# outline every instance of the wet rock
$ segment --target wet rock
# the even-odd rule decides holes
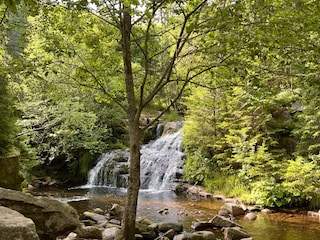
[[[192,240],[216,240],[214,233],[213,233],[209,231],[199,231],[191,233],[189,239]]]
[[[117,239],[120,234],[121,234],[121,230],[119,228],[113,227],[112,228],[108,228],[102,231],[102,240],[113,240]]]
[[[213,226],[212,222],[193,222],[191,228],[196,231],[200,231],[208,229],[212,229],[213,227]]]
[[[228,210],[226,209],[221,209],[220,211],[219,209],[218,215],[228,218],[230,217],[230,214]]]
[[[79,217],[77,212],[74,208],[67,204],[53,199],[45,198],[36,198],[28,194],[22,192],[1,188],[0,189],[0,205],[9,207],[19,212],[25,216],[33,220],[36,226],[36,229],[40,239],[50,240],[62,235],[66,233],[74,230],[80,226],[80,222]]]
[[[20,213],[11,209],[4,207],[0,207],[0,239],[3,240],[36,240],[40,239],[36,231],[36,227],[33,221],[29,218],[27,218]]]
[[[183,126],[182,122],[176,121],[174,122],[169,122],[165,124],[163,132],[163,135],[172,133],[176,132]]]
[[[240,216],[245,214],[245,211],[241,205],[233,203],[225,203],[223,207],[225,209],[231,214],[233,215],[231,216],[237,217],[235,216]]]
[[[261,210],[262,209],[258,206],[250,206],[247,208],[249,212],[260,212]]]
[[[165,208],[161,210],[160,209],[159,214],[163,215],[167,215],[169,213],[169,209],[167,208]]]
[[[308,211],[307,214],[308,216],[315,217],[320,217],[320,214],[319,216],[320,212],[320,211],[318,212],[312,211]]]
[[[160,222],[158,227],[160,232],[166,232],[171,229],[172,229],[176,232],[174,233],[179,233],[183,231],[183,225],[178,223],[168,222]]]
[[[107,218],[103,215],[92,212],[87,211],[83,213],[83,217],[85,220],[88,219],[92,220],[99,224],[103,223],[107,221]]]
[[[122,220],[122,219],[124,212],[124,207],[119,205],[120,204],[113,204],[110,210],[110,216],[111,216],[116,219],[121,220]]]
[[[272,212],[272,210],[268,209],[263,209],[262,208],[261,213],[266,214],[271,214]]]
[[[249,221],[253,221],[256,220],[257,216],[255,213],[251,212],[247,214],[246,213],[245,218],[248,219]]]
[[[229,219],[222,216],[217,215],[213,217],[209,222],[215,227],[221,228],[226,227],[231,227],[236,226],[236,223],[230,220]]]
[[[248,233],[241,228],[239,227],[229,227],[222,229],[224,230],[224,234],[225,240],[241,240],[241,239],[250,237]]]

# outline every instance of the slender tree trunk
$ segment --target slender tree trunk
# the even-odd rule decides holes
[[[126,87],[127,102],[128,104],[127,113],[129,129],[130,145],[130,160],[129,177],[126,200],[125,211],[123,222],[123,234],[122,239],[127,240],[131,240],[135,239],[135,225],[138,196],[140,185],[140,157],[141,135],[141,130],[139,127],[139,123],[140,111],[137,110],[137,106],[134,89],[134,85],[132,69],[131,56],[131,23],[130,6],[123,5],[123,9],[121,25],[122,45],[124,68],[124,75]]]

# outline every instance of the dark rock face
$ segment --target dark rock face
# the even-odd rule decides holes
[[[21,188],[21,184],[23,180],[23,176],[20,172],[19,154],[17,152],[16,154],[12,154],[9,156],[0,157],[0,187],[2,187],[16,190],[20,190]]]
[[[69,205],[52,199],[46,198],[36,198],[28,194],[17,191],[1,188],[0,189],[0,205],[8,207],[19,212],[28,218],[32,219],[36,226],[39,237],[44,240],[56,239],[56,237],[67,232],[75,229],[80,226],[80,222],[78,214],[76,210]]]
[[[37,234],[35,225],[33,221],[29,218],[27,218],[20,213],[11,209],[4,207],[0,207],[0,239],[3,240],[39,240],[39,236]]]

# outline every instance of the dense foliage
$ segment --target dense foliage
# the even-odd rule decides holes
[[[137,109],[147,109],[149,114],[171,109],[185,113],[184,144],[187,155],[186,170],[186,179],[193,183],[206,185],[208,189],[239,197],[247,201],[269,206],[289,206],[304,205],[319,206],[320,164],[319,64],[320,54],[319,30],[317,24],[320,8],[318,1],[295,0],[279,1],[191,1],[165,1],[124,1],[124,6],[132,6],[133,21],[131,50],[135,97],[138,103]],[[49,5],[52,1],[45,1],[31,12],[23,5],[16,6],[14,1],[1,1],[0,92],[0,151],[5,152],[14,141],[15,127],[19,125],[20,133],[16,133],[16,139],[43,163],[68,162],[71,170],[84,153],[98,154],[111,147],[118,147],[127,141],[127,116],[126,87],[122,77],[124,72],[121,39],[117,19],[123,12],[114,11],[118,1],[95,1],[61,1]],[[19,119],[14,126],[14,108],[19,108]],[[25,4],[35,6],[34,1],[28,0]]]
[[[188,156],[187,169],[188,179],[194,182],[204,184],[213,191],[221,191],[230,195],[241,196],[244,200],[270,206],[289,206],[310,204],[319,207],[319,157],[317,109],[319,76],[318,71],[319,62],[315,54],[320,47],[318,39],[319,33],[315,26],[314,16],[318,10],[318,3],[314,1],[268,1],[261,5],[247,1],[226,7],[231,14],[221,29],[211,36],[212,41],[218,41],[217,45],[229,46],[229,49],[224,49],[224,54],[230,54],[230,57],[225,64],[214,69],[211,73],[210,80],[215,83],[206,89],[193,88],[186,104],[189,108],[186,119],[184,140]],[[306,14],[311,18],[301,18]],[[226,37],[221,37],[221,30]],[[228,42],[224,42],[227,36]]]

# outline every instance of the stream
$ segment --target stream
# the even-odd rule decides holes
[[[172,190],[181,180],[183,175],[184,155],[182,148],[182,132],[179,131],[173,134],[163,136],[143,146],[141,150],[141,188],[138,202],[137,217],[142,217],[150,219],[156,222],[167,221],[183,223],[185,231],[191,231],[190,227],[192,222],[197,220],[206,221],[216,215],[224,203],[221,201],[215,201],[211,199],[203,199],[199,197],[188,198],[180,196],[176,196]],[[126,150],[115,150],[101,155],[96,165],[88,174],[88,181],[86,185],[67,189],[50,189],[34,193],[35,195],[48,196],[68,203],[78,210],[80,215],[85,211],[100,208],[107,211],[111,208],[112,204],[117,203],[124,206],[124,199],[126,192],[128,173],[128,161],[129,155]],[[320,239],[320,218],[308,216],[305,211],[304,214],[294,213],[289,214],[277,212],[268,215],[260,213],[255,221],[248,221],[243,216],[236,218],[236,222],[240,225],[252,236],[254,240],[311,240]],[[161,210],[165,210],[166,214],[160,214]]]
[[[201,220],[205,221],[210,219],[217,214],[223,204],[223,201],[216,201],[209,199],[196,198],[192,199],[180,196],[176,196],[172,191],[157,191],[141,190],[139,196],[137,217],[142,217],[150,219],[155,222],[168,221],[179,222],[183,224],[185,231],[191,231],[190,226],[193,221]],[[313,240],[320,239],[320,223],[318,218],[309,216],[305,214],[293,213],[292,214],[276,212],[268,215],[257,212],[258,218],[254,221],[249,221],[242,217],[237,217],[236,222],[240,225],[252,236],[254,240]],[[94,209],[98,207],[104,210],[110,209],[113,203],[124,205],[125,189],[102,187],[93,187],[91,188],[53,189],[46,189],[45,191],[37,192],[36,195],[48,196],[55,199],[68,203],[76,209],[80,215],[85,211]],[[168,209],[168,213],[163,215],[158,212],[164,209]]]

